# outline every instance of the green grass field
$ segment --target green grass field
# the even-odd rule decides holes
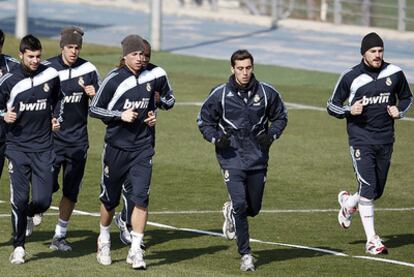
[[[112,247],[113,265],[105,267],[96,262],[96,241],[99,230],[99,218],[91,215],[72,215],[67,239],[74,245],[71,253],[57,253],[48,249],[57,220],[56,210],[50,209],[44,217],[44,221],[27,241],[26,248],[29,253],[27,263],[20,266],[11,265],[7,259],[12,250],[8,176],[5,168],[0,187],[0,225],[0,260],[1,276],[126,276],[140,274],[151,276],[239,276],[239,258],[234,241],[228,241],[223,238],[180,229],[184,228],[220,233],[222,222],[221,207],[227,196],[212,145],[203,140],[195,122],[199,107],[181,104],[203,101],[212,86],[226,81],[230,71],[227,61],[204,59],[154,52],[152,61],[168,71],[178,104],[169,112],[159,112],[150,207],[150,222],[177,227],[177,229],[148,225],[144,241],[150,247],[146,252],[147,271],[134,272],[125,262],[128,249],[119,242],[116,226],[112,226]],[[364,256],[365,235],[358,215],[349,231],[341,230],[337,222],[337,193],[343,189],[354,191],[356,187],[347,142],[345,123],[330,116],[324,111],[304,109],[290,109],[288,126],[283,136],[273,144],[263,205],[263,212],[257,217],[250,220],[251,238],[262,241],[250,243],[258,262],[256,276],[414,276],[414,162],[412,138],[414,121],[400,121],[396,123],[397,138],[385,196],[376,203],[376,208],[412,208],[405,211],[380,210],[376,212],[376,228],[389,248],[390,254],[380,258],[409,263],[404,265],[364,259],[357,256]],[[338,75],[268,66],[256,65],[256,76],[276,86],[288,103],[297,103],[324,108]],[[98,213],[99,203],[98,198],[104,125],[92,118],[89,122],[90,148],[84,182],[77,209],[89,213]],[[86,45],[81,56],[96,64],[103,77],[120,59],[120,49]],[[44,40],[44,58],[57,54],[58,42]],[[8,36],[4,52],[14,54],[17,42]],[[59,191],[54,195],[53,206],[57,206],[61,195]],[[317,250],[322,249],[345,254],[341,257]],[[319,248],[313,250],[304,247]]]

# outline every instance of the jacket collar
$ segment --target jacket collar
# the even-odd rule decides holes
[[[229,77],[228,85],[231,90],[237,93],[248,93],[251,95],[255,92],[258,84],[258,82],[253,73],[249,82],[246,86],[242,86],[240,85],[236,82],[234,74]]]

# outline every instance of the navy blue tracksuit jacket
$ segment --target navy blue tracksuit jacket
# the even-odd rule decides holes
[[[60,100],[58,107],[60,110],[59,122],[60,120],[60,130],[54,133],[54,143],[59,145],[71,147],[88,145],[87,123],[89,106],[89,97],[85,92],[83,86],[93,85],[97,92],[99,88],[99,75],[95,66],[91,63],[79,57],[76,62],[70,67],[63,62],[61,55],[55,57],[48,59],[44,64],[57,70],[59,74],[63,96]]]
[[[210,94],[203,104],[197,120],[199,128],[205,139],[213,144],[225,133],[230,133],[231,146],[224,149],[216,148],[216,155],[222,169],[254,170],[267,168],[268,158],[268,149],[261,149],[256,137],[265,132],[275,140],[280,137],[287,124],[287,110],[280,95],[271,85],[258,81],[252,76],[251,89],[244,93],[239,91],[232,75],[227,83],[220,85],[212,90]]]
[[[404,117],[412,103],[412,94],[405,76],[400,68],[394,65],[384,62],[378,70],[367,67],[362,60],[361,63],[344,72],[338,81],[332,95],[328,101],[327,106],[328,113],[333,116],[339,118],[346,118],[350,145],[368,145],[389,144],[394,142],[394,119],[387,113],[387,106],[397,105],[400,112],[400,117]],[[361,115],[353,116],[350,113],[351,106],[361,98],[363,101],[363,111]]]
[[[13,69],[17,66],[19,66],[19,62],[13,58],[7,55],[1,54],[0,55],[0,77],[1,77],[12,70]],[[0,120],[0,143],[4,143],[5,141],[5,124],[3,120]]]
[[[14,123],[6,125],[6,145],[8,149],[25,152],[41,152],[49,150],[52,146],[52,140],[51,121],[55,107],[61,95],[60,90],[60,84],[58,72],[54,69],[41,64],[35,72],[29,73],[25,71],[22,65],[14,68],[11,72],[4,75],[0,81],[0,109],[5,111],[12,108],[17,114],[17,119]],[[56,117],[60,110],[56,110],[54,116]]]
[[[146,75],[145,71],[147,71],[154,75],[155,79],[154,87],[154,91],[159,92],[160,94],[160,102],[156,104],[158,109],[159,108],[163,110],[167,110],[172,109],[175,103],[175,99],[172,88],[168,79],[167,74],[164,69],[156,65],[150,63],[144,68],[146,69],[142,72]]]
[[[150,128],[144,121],[148,116],[149,111],[155,111],[153,87],[154,88],[156,76],[148,71],[143,71],[136,77],[125,65],[110,72],[107,77],[103,80],[102,85],[91,103],[90,110],[90,116],[99,118],[107,125],[105,142],[114,147],[128,151],[134,151],[152,144],[153,138],[153,133]],[[139,115],[137,119],[132,123],[123,122],[121,119],[122,112],[133,107]]]

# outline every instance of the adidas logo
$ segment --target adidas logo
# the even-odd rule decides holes
[[[230,97],[234,96],[234,95],[231,91],[225,96]]]

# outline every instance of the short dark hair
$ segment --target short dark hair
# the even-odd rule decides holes
[[[240,49],[236,51],[232,54],[230,61],[231,61],[231,66],[234,67],[235,65],[236,60],[241,60],[250,59],[253,66],[254,62],[254,61],[253,57],[250,52],[244,49]]]
[[[40,40],[32,35],[30,34],[28,35],[27,35],[21,39],[19,50],[22,54],[23,53],[27,50],[33,51],[42,50],[42,46]]]
[[[5,37],[4,33],[0,28],[0,46],[3,46]]]

